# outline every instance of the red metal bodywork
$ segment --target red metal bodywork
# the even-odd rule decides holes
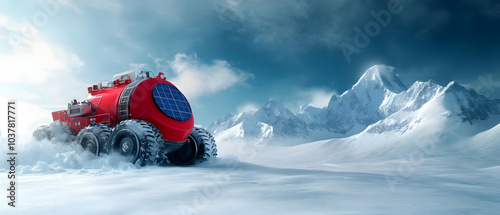
[[[134,119],[143,120],[151,123],[157,127],[162,134],[164,140],[174,142],[185,142],[191,132],[194,124],[194,119],[192,115],[190,119],[183,121],[179,121],[172,119],[164,114],[156,105],[152,95],[153,88],[156,84],[163,83],[175,86],[159,76],[155,78],[148,78],[135,87],[130,97],[129,108],[130,119]],[[115,81],[113,87],[98,89],[94,86],[94,88],[89,87],[89,92],[95,98],[89,102],[97,109],[91,113],[85,115],[73,117],[69,117],[67,110],[64,110],[52,112],[52,116],[54,121],[58,120],[66,124],[78,132],[93,121],[111,126],[112,127],[116,126],[120,121],[118,114],[118,106],[120,95],[124,89],[130,82],[130,80],[122,84]]]

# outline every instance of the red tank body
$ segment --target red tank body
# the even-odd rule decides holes
[[[127,119],[134,119],[143,120],[151,123],[156,126],[163,136],[163,140],[171,142],[185,142],[192,130],[194,125],[194,119],[192,113],[189,119],[183,121],[175,120],[164,114],[155,102],[153,95],[153,88],[158,84],[166,84],[175,87],[173,84],[165,80],[165,78],[161,78],[162,72],[155,78],[149,78],[132,82],[131,79],[124,80],[121,84],[119,80],[114,80],[113,85],[109,87],[98,87],[97,85],[87,88],[91,96],[85,101],[72,105],[68,104],[68,110],[63,110],[52,112],[52,116],[54,121],[58,120],[65,123],[77,132],[86,126],[94,122],[104,124],[114,128],[120,121]],[[77,111],[84,112],[82,114],[75,116],[72,107],[80,107]],[[127,96],[124,94],[128,86],[131,93]],[[126,109],[126,114],[120,116],[120,111],[125,112]],[[120,99],[129,101],[121,104]],[[91,110],[90,112],[84,113],[87,110]],[[122,104],[122,110],[119,109]]]

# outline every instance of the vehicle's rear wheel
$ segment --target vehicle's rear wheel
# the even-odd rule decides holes
[[[190,165],[203,162],[211,158],[215,158],[217,154],[217,150],[214,138],[209,132],[202,128],[194,127],[190,135],[183,146],[179,149],[171,153],[167,154],[168,159],[175,164],[180,165]]]
[[[99,123],[95,124],[89,125],[82,129],[78,134],[76,139],[77,143],[81,145],[84,149],[98,156],[98,155],[102,154],[106,152],[105,148],[105,144],[106,144],[109,138],[111,131],[110,127]]]
[[[107,148],[109,153],[118,153],[129,158],[132,163],[138,162],[142,166],[157,163],[160,157],[158,148],[163,142],[162,135],[156,127],[150,123],[139,120],[126,120],[121,122],[114,128],[108,141]]]
[[[40,141],[45,139],[50,140],[52,137],[51,130],[50,132],[50,127],[47,125],[43,125],[39,127],[34,131],[32,136],[34,137],[36,141]]]
[[[77,134],[77,133],[74,129],[59,121],[55,121],[49,125],[43,125],[39,127],[33,132],[33,136],[35,140],[40,141],[44,139],[50,140],[54,140],[57,142],[69,142],[74,141]]]

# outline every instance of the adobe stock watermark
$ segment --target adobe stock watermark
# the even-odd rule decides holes
[[[439,136],[432,136],[421,140],[415,141],[411,144],[416,144],[418,149],[414,150],[405,156],[400,158],[398,163],[397,170],[396,174],[385,173],[385,178],[388,186],[392,193],[396,191],[396,185],[402,184],[410,177],[414,174],[418,167],[420,167],[424,162],[426,158],[432,156],[435,152],[437,143],[443,137]]]
[[[29,40],[35,38],[39,34],[39,30],[47,26],[52,18],[56,17],[59,12],[62,5],[67,4],[70,0],[39,0],[38,4],[40,8],[38,11],[34,12],[30,19],[24,19],[23,24],[19,32],[15,32],[11,31],[8,36],[10,44],[15,48],[18,48],[22,45],[29,45]]]
[[[396,186],[399,185],[404,184],[410,177],[414,175],[417,169],[423,165],[426,159],[434,155],[438,144],[449,140],[450,135],[446,132],[432,135],[424,138],[416,139],[410,143],[417,145],[417,149],[413,150],[406,156],[400,158],[397,168],[396,174],[392,174],[388,172],[384,174],[388,186],[392,193],[396,191]],[[455,131],[461,125],[458,123],[456,123],[446,129],[451,131]]]
[[[347,62],[351,63],[352,59],[351,58],[353,54],[360,54],[362,50],[367,47],[371,43],[371,39],[378,36],[381,32],[383,28],[387,27],[391,22],[394,15],[400,14],[404,9],[404,8],[400,0],[389,0],[387,3],[387,9],[383,9],[377,12],[373,10],[370,11],[370,15],[374,18],[365,24],[363,29],[357,26],[356,25],[353,29],[355,33],[351,43],[348,41],[344,41],[339,44],[339,46]],[[405,0],[410,1],[412,0]]]
[[[17,142],[18,138],[17,127],[17,109],[16,111],[17,106],[15,100],[10,100],[7,105],[7,126],[8,150],[6,154],[6,158],[8,158],[7,163],[9,164],[9,168],[7,174],[7,178],[9,179],[7,192],[8,206],[12,207],[16,207],[16,202],[18,199],[18,185],[17,181],[18,181],[16,169],[17,165],[16,163],[18,154],[17,153]]]

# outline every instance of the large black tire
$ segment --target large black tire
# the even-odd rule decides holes
[[[50,140],[52,137],[51,130],[50,132],[50,127],[47,125],[43,125],[39,127],[33,132],[33,137],[34,137],[36,141],[40,141],[45,139]]]
[[[106,153],[105,146],[107,143],[110,136],[111,131],[110,127],[103,124],[98,123],[96,124],[92,124],[87,126],[81,130],[78,134],[76,138],[76,142],[82,146],[85,150],[89,151],[97,156]]]
[[[167,154],[168,160],[173,163],[179,165],[191,165],[203,162],[212,158],[215,158],[217,154],[217,150],[215,141],[213,136],[209,132],[202,128],[194,127],[184,146],[177,150],[171,153]]]
[[[160,161],[161,155],[158,149],[163,143],[162,135],[156,127],[150,123],[139,120],[124,120],[117,125],[112,131],[106,147],[108,153],[119,153],[130,158],[130,161],[135,164],[137,161],[142,166],[154,164]]]
[[[37,128],[33,133],[33,137],[38,141],[45,140],[43,139],[51,140],[55,138],[57,142],[58,141],[70,142],[75,140],[77,133],[74,129],[68,126],[63,125],[60,121],[56,121],[49,126],[47,125],[43,125]],[[60,138],[57,134],[61,134],[61,133],[65,134],[64,139],[60,139]]]

